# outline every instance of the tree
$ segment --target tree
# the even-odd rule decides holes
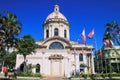
[[[5,11],[5,14],[7,15],[1,15],[0,18],[0,35],[2,35],[1,38],[3,44],[4,42],[5,47],[9,48],[10,47],[14,45],[16,40],[16,36],[18,36],[21,31],[22,26],[21,28],[22,24],[18,21],[18,19],[16,15],[11,13],[7,11]]]
[[[105,34],[104,35],[103,39],[104,43],[106,43],[108,47],[109,47],[114,50],[117,54],[116,58],[117,56],[117,58],[120,57],[120,55],[117,49],[114,47],[113,42],[115,43],[116,42],[120,47],[120,27],[116,21],[112,21],[111,23],[107,23],[106,26]],[[108,68],[106,72],[109,72],[107,71],[111,72],[113,68],[113,67],[115,64],[112,65],[110,61],[111,59],[110,54],[109,57],[106,62],[106,60],[105,59],[105,63],[108,62],[110,62],[108,63],[110,64],[105,67]],[[104,45],[102,48],[103,52],[104,50]],[[109,51],[109,50],[108,49],[108,51]]]
[[[5,58],[5,64],[7,67],[8,65],[10,69],[13,69],[15,67],[16,61],[16,57],[17,53],[16,52],[12,52],[12,53],[6,55]]]
[[[17,49],[19,54],[23,55],[24,59],[24,72],[26,72],[26,56],[35,52],[35,50],[38,46],[33,38],[29,35],[25,35],[23,38],[19,39],[18,46],[18,48]]]
[[[103,41],[107,43],[108,45],[108,47],[113,48],[114,51],[120,56],[120,55],[113,45],[112,42],[112,41],[115,42],[116,41],[119,46],[120,44],[120,27],[116,21],[112,21],[114,22],[108,23],[106,25],[106,29],[104,34]]]
[[[19,34],[21,31],[22,25],[19,21],[16,15],[11,13],[7,11],[5,11],[4,14],[0,14],[0,55],[4,55],[4,54],[8,53],[10,47],[15,47],[17,43],[17,38],[16,38]],[[4,58],[5,60],[4,56],[2,60],[3,60],[3,64],[4,62]]]

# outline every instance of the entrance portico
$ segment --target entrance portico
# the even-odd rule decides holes
[[[63,56],[61,55],[56,54],[52,55],[49,57],[50,63],[51,61],[50,66],[50,75],[53,76],[62,76],[63,75],[62,72],[62,62]]]

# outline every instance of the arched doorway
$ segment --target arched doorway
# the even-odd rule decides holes
[[[37,64],[36,67],[36,73],[40,73],[40,64]]]
[[[23,62],[20,66],[20,71],[24,71],[24,64]]]

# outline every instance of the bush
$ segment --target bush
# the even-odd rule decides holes
[[[11,80],[13,79],[5,78],[0,78],[0,80]]]
[[[93,80],[94,79],[96,75],[95,74],[91,74],[91,79]]]
[[[83,76],[86,80],[87,78],[87,74],[82,74],[82,78]]]
[[[40,74],[28,72],[19,72],[18,71],[17,76],[21,76],[32,77],[42,77],[42,75]]]
[[[87,77],[89,77],[93,79],[96,77],[103,77],[101,78],[110,77],[108,78],[116,77],[120,77],[120,73],[108,73],[106,74],[80,74],[79,76],[77,75],[71,76],[75,78],[76,78],[80,77],[79,78],[83,77],[83,78],[87,79]]]
[[[112,78],[112,74],[108,74],[108,77],[111,78]]]
[[[104,78],[108,76],[109,75],[103,74],[99,75]]]

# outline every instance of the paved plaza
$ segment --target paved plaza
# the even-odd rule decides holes
[[[25,80],[70,80],[64,77],[47,77],[42,79],[36,78],[28,78],[28,79],[24,77]],[[17,77],[20,78],[24,78],[22,77]]]
[[[41,80],[67,80],[67,78],[63,77],[48,77],[44,79]]]

